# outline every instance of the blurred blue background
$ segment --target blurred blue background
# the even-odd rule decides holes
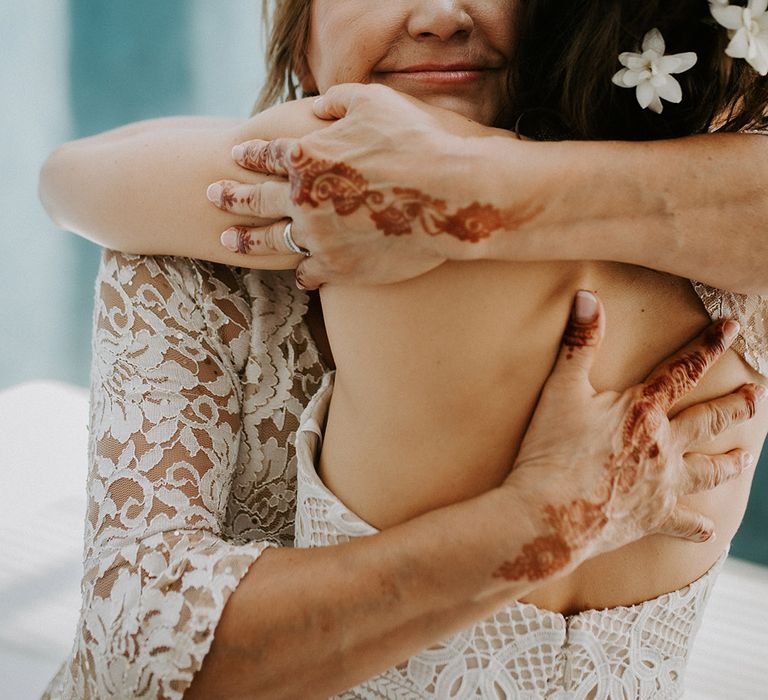
[[[61,143],[142,119],[175,114],[225,115],[247,117],[263,78],[260,0],[25,0],[0,0],[0,39],[3,106],[0,115],[2,154],[2,218],[0,294],[0,391],[29,380],[52,379],[87,387],[93,288],[100,250],[95,245],[55,228],[46,217],[36,197],[38,171],[49,152]],[[768,565],[768,460],[762,458],[747,515],[731,554]]]

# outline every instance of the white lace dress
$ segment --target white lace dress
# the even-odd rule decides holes
[[[295,288],[293,273],[244,270],[184,258],[132,256],[105,250],[96,282],[89,436],[88,509],[85,517],[81,614],[73,646],[42,697],[46,700],[66,699],[143,698],[180,700],[204,660],[226,601],[248,569],[268,546],[293,547],[298,487],[295,439],[300,417],[330,371],[322,359],[303,320],[309,297]],[[486,639],[520,650],[524,678],[557,672],[574,677],[555,652],[591,635],[608,645],[629,633],[642,636],[677,616],[632,622],[632,612],[619,621],[585,615],[574,622],[523,605],[507,620]],[[711,316],[734,312],[742,323],[741,352],[754,369],[768,375],[765,318],[768,299],[725,294],[697,285]],[[658,602],[657,608],[679,611],[683,637],[691,635],[709,584],[708,579]],[[518,646],[534,629],[541,630],[541,650],[527,670],[523,658],[535,658]],[[442,662],[429,654],[426,668],[414,663],[410,672],[422,685]],[[394,688],[387,694],[369,689],[348,697],[423,697]],[[459,635],[460,646],[450,653],[464,657],[466,635]],[[533,697],[525,682],[516,697]]]
[[[723,554],[712,568],[689,586],[633,606],[594,610],[568,616],[516,601],[497,610],[494,615],[411,657],[361,685],[335,696],[335,700],[405,699],[446,700],[568,700],[587,697],[591,700],[669,700],[682,697],[685,669],[693,640],[702,620],[702,614],[727,553]],[[322,482],[315,469],[322,442],[322,428],[332,393],[335,373],[330,371],[303,414],[296,439],[298,478],[295,547],[316,547],[332,545],[380,532],[346,507]]]

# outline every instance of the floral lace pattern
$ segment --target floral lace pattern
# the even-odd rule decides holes
[[[293,437],[300,415],[326,370],[303,323],[308,297],[294,286],[293,273],[247,271],[181,258],[149,258],[104,251],[97,281],[90,397],[88,508],[85,522],[81,614],[72,651],[42,697],[81,700],[111,698],[181,698],[208,651],[226,601],[252,563],[270,546],[292,546],[295,511],[295,461]]]
[[[732,347],[752,368],[764,376],[768,376],[768,296],[748,295],[723,291],[692,280],[693,287],[710,317],[714,320],[726,317],[733,318],[739,321],[741,327]]]
[[[497,610],[494,615],[427,649],[358,686],[335,696],[334,700],[368,700],[373,698],[391,700],[567,700],[571,698],[653,700],[682,698],[685,667],[705,606],[726,556],[725,552],[707,573],[688,586],[634,606],[592,610],[568,616],[516,601]],[[380,531],[349,510],[321,481],[314,467],[322,440],[321,426],[332,394],[334,372],[328,374],[302,416],[296,441],[298,464],[298,496],[295,547],[319,547],[348,542],[353,538],[375,534]]]
[[[267,272],[230,267],[183,258],[134,256],[104,250],[96,283],[91,381],[87,495],[83,556],[82,605],[73,649],[45,690],[43,700],[67,699],[139,698],[180,700],[209,650],[219,618],[230,594],[265,548],[293,546],[297,501],[295,435],[303,412],[329,372],[304,324],[308,295],[295,288],[293,271]],[[755,330],[744,336],[741,351],[765,374],[768,363],[765,328],[766,301],[749,299],[735,308],[743,327]],[[493,642],[520,654],[519,665],[530,654],[515,641],[524,622],[509,618]],[[709,313],[719,313],[718,292],[700,288]],[[560,630],[549,644],[561,649],[563,628],[554,617],[547,624]],[[669,601],[669,605],[683,610],[686,597]],[[570,624],[571,640],[579,629]],[[363,697],[385,697],[371,691]],[[411,671],[424,679],[427,671]]]

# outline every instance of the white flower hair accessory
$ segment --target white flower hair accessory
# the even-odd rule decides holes
[[[642,43],[642,53],[624,52],[619,55],[619,62],[626,67],[616,72],[611,81],[621,87],[635,87],[637,100],[642,108],[648,108],[659,114],[664,110],[660,99],[675,103],[682,101],[682,90],[680,84],[671,74],[684,72],[692,67],[697,61],[697,53],[689,52],[665,56],[665,42],[659,30],[655,28],[647,32]],[[756,0],[767,4],[768,0]]]
[[[768,0],[750,0],[747,7],[730,5],[727,0],[710,0],[710,10],[717,23],[728,29],[728,35],[731,40],[725,52],[729,56],[736,58],[743,58],[762,76],[768,75]]]

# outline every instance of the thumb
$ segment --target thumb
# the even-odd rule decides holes
[[[581,379],[589,382],[589,374],[599,347],[604,335],[605,323],[605,314],[603,304],[595,294],[586,290],[579,290],[576,294],[557,359],[551,375],[559,375],[563,378]]]
[[[352,107],[352,102],[365,88],[364,84],[347,83],[336,85],[331,87],[321,96],[316,99],[313,104],[313,111],[316,117],[327,120],[341,119],[346,116],[348,112]]]
[[[318,289],[322,286],[323,282],[316,270],[316,263],[311,256],[303,259],[296,268],[295,273],[296,284],[297,288],[306,291],[314,290]]]

